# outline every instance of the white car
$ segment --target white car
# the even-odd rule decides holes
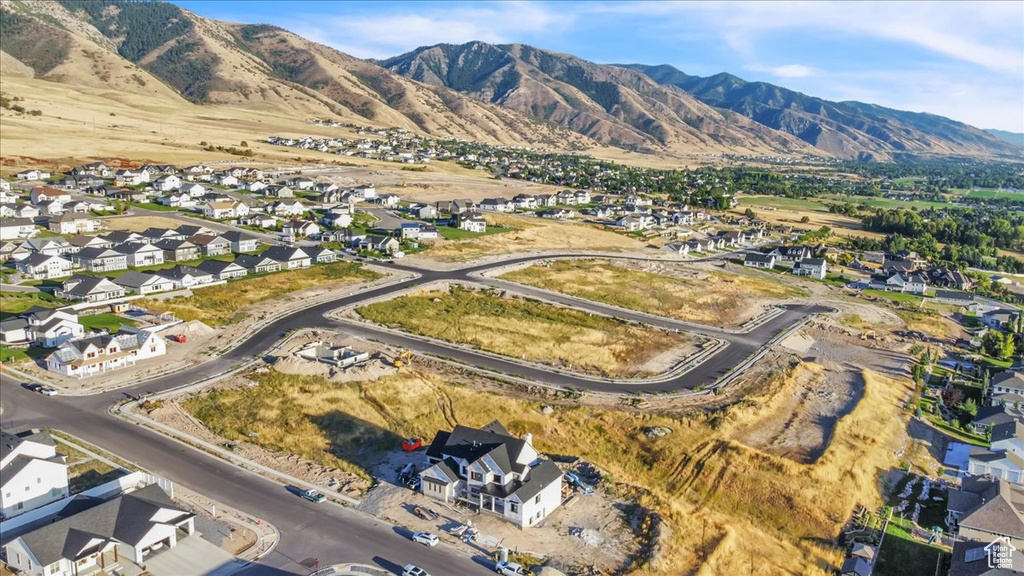
[[[495,572],[504,576],[527,576],[530,574],[522,566],[517,563],[511,562],[498,562],[495,566]]]
[[[402,576],[430,576],[425,570],[416,566],[412,564],[407,564],[403,569]]]
[[[436,546],[439,542],[438,536],[434,534],[422,532],[414,532],[410,538],[415,542],[417,542],[429,547]]]
[[[46,396],[55,396],[59,394],[59,391],[52,387],[45,386],[40,389],[40,393]]]

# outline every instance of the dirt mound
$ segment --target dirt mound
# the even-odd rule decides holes
[[[186,322],[174,328],[174,331],[185,334],[190,337],[198,338],[209,337],[217,334],[217,330],[198,320],[191,320],[193,321]]]

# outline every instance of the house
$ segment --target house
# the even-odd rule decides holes
[[[145,243],[149,243],[150,239],[136,232],[124,231],[115,231],[99,236],[108,241],[110,245],[115,245],[127,242]]]
[[[553,207],[558,205],[558,199],[556,195],[545,194],[535,195],[536,205],[538,207]]]
[[[137,171],[131,170],[118,170],[114,176],[114,182],[116,186],[137,186],[148,183],[151,175],[148,171],[142,170]]]
[[[105,272],[126,269],[128,265],[126,255],[110,248],[85,248],[72,256],[73,262],[86,270],[94,272]]]
[[[458,216],[458,229],[476,233],[485,233],[487,228],[487,222],[482,216],[475,214],[466,214]]]
[[[663,250],[677,255],[686,256],[688,255],[691,249],[689,243],[685,242],[671,242],[662,248]]]
[[[139,361],[163,355],[166,351],[165,339],[154,332],[126,326],[122,326],[116,334],[104,334],[65,341],[51,354],[46,358],[46,365],[48,370],[65,376],[81,378],[133,365]]]
[[[220,236],[229,242],[231,252],[239,253],[250,252],[257,250],[259,246],[259,238],[237,231],[228,231]]]
[[[105,178],[112,176],[113,172],[104,162],[94,162],[74,168],[71,173],[76,176],[91,176]]]
[[[0,240],[9,240],[33,237],[38,231],[31,220],[27,218],[4,218],[0,220]]]
[[[237,218],[247,215],[250,210],[248,205],[240,201],[228,200],[212,200],[202,205],[202,214],[208,218],[219,219]]]
[[[113,250],[125,255],[128,266],[133,267],[139,267],[160,265],[164,263],[164,251],[159,247],[152,244],[141,242],[127,242],[113,246]]]
[[[956,290],[952,290],[936,289],[934,296],[937,301],[938,301],[959,306],[969,306],[975,302],[975,298],[974,294],[963,292]]]
[[[201,251],[200,247],[186,240],[178,240],[166,239],[155,242],[154,246],[162,250],[163,252],[164,261],[174,261],[178,262],[195,260],[201,257]]]
[[[320,233],[320,228],[317,222],[292,219],[282,227],[282,235],[290,237],[306,237],[315,236]]]
[[[312,261],[309,255],[299,248],[291,248],[283,246],[272,246],[263,252],[262,256],[280,263],[282,268],[288,270],[300,268],[305,268],[311,266]]]
[[[190,237],[187,241],[199,247],[202,256],[214,256],[227,254],[231,252],[231,242],[228,240],[216,234],[197,234]]]
[[[12,208],[13,213],[9,217],[33,219],[40,215],[40,209],[30,204],[17,204]]]
[[[174,281],[154,274],[132,271],[128,271],[113,279],[113,282],[124,289],[126,293],[145,295],[160,292],[169,291],[174,289]]]
[[[153,189],[162,192],[167,192],[177,190],[182,184],[180,177],[171,173],[170,175],[163,176],[153,181],[152,185]]]
[[[233,187],[239,185],[239,179],[235,176],[228,174],[219,176],[216,180],[216,183],[222,186],[229,187]]]
[[[793,274],[801,276],[805,276],[821,280],[824,280],[826,276],[827,263],[825,259],[821,258],[804,258],[794,264],[793,270]]]
[[[790,246],[779,246],[772,250],[771,254],[783,261],[798,262],[805,258],[809,258],[813,255],[813,251],[808,246],[800,245],[794,245]]]
[[[288,185],[292,186],[300,190],[309,190],[313,188],[315,184],[315,181],[307,177],[298,176],[288,180]]]
[[[989,431],[991,441],[989,449],[972,447],[970,451],[968,473],[975,476],[986,475],[1007,480],[1018,485],[1024,484],[1024,423],[1015,419],[1005,420],[991,425]]]
[[[94,232],[99,226],[99,221],[80,214],[65,214],[63,215],[50,218],[47,224],[49,230],[58,234],[80,234]]]
[[[148,242],[153,243],[163,240],[182,240],[186,238],[186,234],[175,229],[160,228],[153,227],[145,229],[141,234]]]
[[[1024,558],[1017,549],[1024,548],[1024,490],[1004,480],[980,477],[968,477],[963,479],[959,489],[949,489],[946,522],[954,536],[953,552],[949,575],[956,576],[992,575],[1018,573],[1014,570],[995,571],[989,561],[992,546],[1003,546],[1015,567],[1024,566]]]
[[[420,224],[419,229],[419,233],[418,240],[435,240],[440,238],[439,232],[435,226],[426,224]]]
[[[743,266],[765,269],[770,269],[774,268],[776,261],[776,256],[772,253],[765,254],[759,253],[749,253],[745,255]]]
[[[913,274],[905,277],[897,273],[885,278],[873,277],[869,284],[870,288],[890,291],[907,292],[922,295],[926,293],[927,287],[927,282],[923,276],[918,274]]]
[[[416,222],[404,222],[393,232],[400,238],[404,240],[416,240],[420,239],[421,231],[424,226],[422,223]]]
[[[382,254],[393,254],[400,249],[400,244],[398,240],[389,236],[368,235],[358,243],[358,247],[362,250],[366,250],[375,251]]]
[[[462,501],[476,507],[482,512],[493,514],[522,528],[532,526],[540,522],[561,505],[562,471],[551,461],[541,457],[532,444],[532,437],[529,433],[522,439],[514,438],[497,420],[480,429],[457,425],[451,432],[439,431],[426,452],[429,467],[419,473],[421,480],[421,491],[424,495],[446,502]]]
[[[274,203],[269,207],[269,211],[274,214],[280,216],[300,216],[305,213],[307,209],[302,203],[297,200],[281,200]]]
[[[37,206],[53,202],[57,202],[61,204],[71,203],[72,199],[71,195],[68,191],[46,186],[39,186],[31,189],[30,194],[30,199],[31,203]]]
[[[400,197],[394,194],[384,194],[386,195],[379,196],[376,200],[382,207],[387,208],[395,208],[399,206],[401,200]]]
[[[266,196],[276,198],[294,198],[294,193],[292,189],[286,186],[267,186],[263,188],[263,194]]]
[[[214,282],[214,278],[212,274],[187,265],[177,265],[172,268],[157,271],[156,274],[173,282],[175,289],[189,288],[206,285]]]
[[[103,277],[84,276],[76,275],[62,282],[62,288],[56,291],[57,296],[69,300],[87,302],[100,302],[125,297],[125,288]]]
[[[6,344],[21,343],[25,342],[47,348],[54,348],[69,339],[80,337],[84,334],[84,328],[78,321],[78,315],[72,309],[54,309],[39,307],[32,307],[15,317],[0,321],[0,340]]]
[[[212,259],[205,260],[198,265],[197,269],[210,274],[217,280],[225,280],[243,277],[248,274],[248,270],[244,267],[234,262],[228,262]]]
[[[155,203],[166,206],[176,208],[196,208],[197,203],[189,194],[173,193],[156,198]]]
[[[575,217],[575,213],[571,210],[563,208],[555,208],[553,209],[545,210],[538,213],[538,216],[544,218],[562,220],[567,219],[571,219]]]
[[[320,218],[320,222],[326,226],[332,228],[346,228],[351,226],[353,219],[351,213],[345,204],[344,209],[336,207],[331,208]]]
[[[53,522],[45,524],[4,544],[5,554],[11,567],[27,576],[77,576],[88,574],[126,573],[120,562],[129,561],[135,564],[134,569],[143,564],[150,553],[161,548],[175,548],[180,534],[190,535],[194,533],[195,515],[174,502],[156,483],[137,490],[123,493],[106,501],[87,499],[76,502],[67,515],[59,514]]]
[[[267,184],[259,180],[258,180],[247,183],[244,188],[250,192],[257,193],[265,190],[269,187]]]
[[[502,197],[497,198],[485,198],[479,203],[478,207],[481,211],[503,213],[512,211],[513,206],[508,200]]]
[[[274,228],[277,226],[278,218],[272,215],[253,212],[248,215],[239,217],[237,222],[241,225],[267,229]]]
[[[312,263],[320,264],[323,263],[331,263],[336,262],[338,257],[337,253],[329,249],[321,247],[305,247],[301,249],[310,257]]]
[[[1020,396],[1024,396],[1024,372],[1013,370],[995,374],[991,379],[989,389],[992,395],[999,395],[1010,394]]]
[[[994,404],[996,405],[980,406],[971,424],[974,429],[980,433],[987,434],[995,425],[1004,425],[1011,422],[1016,419],[1016,416],[1010,412],[1008,407],[1003,404]]]
[[[939,267],[934,267],[928,271],[929,281],[932,285],[959,290],[971,290],[973,287],[973,281],[965,274],[959,270]]]
[[[27,257],[33,253],[19,243],[6,241],[4,242],[0,242],[0,261],[18,261]]]
[[[29,256],[15,263],[15,268],[23,275],[31,279],[49,279],[67,276],[71,274],[72,262],[61,256],[55,256],[38,253],[34,253]]]
[[[887,260],[883,265],[883,270],[888,274],[900,274],[905,275],[917,270],[917,265],[914,261],[908,260]]]
[[[437,210],[434,205],[425,204],[423,205],[417,205],[410,210],[412,214],[421,219],[426,220],[435,219],[437,216]]]
[[[207,192],[206,188],[200,184],[196,183],[185,183],[177,190],[181,194],[186,194],[194,199],[204,196]]]
[[[627,231],[637,231],[646,229],[649,225],[650,222],[646,215],[640,214],[629,214],[615,221],[615,225]]]
[[[49,171],[33,169],[18,172],[15,176],[19,180],[27,181],[32,180],[42,180],[50,178],[51,174]]]
[[[236,257],[234,262],[248,270],[250,274],[256,274],[276,272],[280,271],[281,267],[281,263],[270,258],[259,255],[241,254]]]
[[[0,430],[0,518],[7,519],[63,499],[69,495],[68,468],[64,456],[57,453],[56,444],[48,432],[31,430],[15,434]]]
[[[1007,309],[997,309],[984,312],[980,318],[981,322],[990,328],[998,330],[1005,330],[1011,328],[1018,318],[1018,312]]]

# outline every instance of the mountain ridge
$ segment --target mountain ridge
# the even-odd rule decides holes
[[[950,155],[977,154],[1020,155],[1024,150],[1013,146],[978,128],[934,114],[902,111],[857,101],[834,102],[765,82],[749,82],[729,73],[721,73],[706,77],[689,75],[669,65],[626,64],[621,67],[642,72],[658,83],[679,87],[709,105],[734,111],[771,128],[787,132],[832,155],[863,160],[898,159],[902,155],[925,154]]]

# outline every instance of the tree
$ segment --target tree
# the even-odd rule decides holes
[[[809,223],[810,221],[810,220],[809,216],[804,215],[800,220],[801,223]]]
[[[962,391],[954,386],[947,386],[942,392],[941,397],[945,406],[950,407],[950,408],[959,406],[964,400],[965,396]]]
[[[965,413],[969,414],[973,417],[977,415],[978,407],[976,403],[972,398],[968,398],[960,405],[960,409]]]
[[[1007,360],[1012,357],[1015,347],[1012,337],[1006,337],[1000,332],[994,330],[990,330],[982,337],[982,348],[987,355],[1000,359]]]
[[[749,219],[753,219],[757,217],[755,213],[752,209],[748,207],[745,211],[744,213],[745,217]]]

